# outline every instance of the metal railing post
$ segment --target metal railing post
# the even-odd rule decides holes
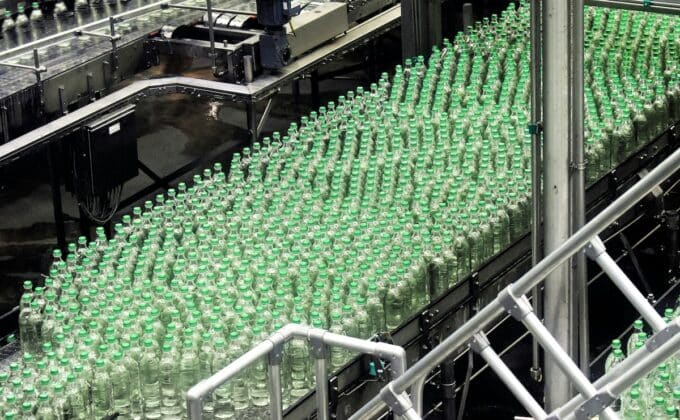
[[[322,420],[329,420],[330,416],[328,411],[329,407],[329,392],[327,366],[327,359],[329,355],[328,346],[324,343],[323,336],[326,331],[313,329],[309,332],[309,339],[311,348],[311,352],[315,360],[316,395],[317,409],[317,419]]]
[[[268,355],[268,382],[270,401],[270,416],[271,420],[282,420],[283,414],[282,388],[281,379],[281,365],[283,358],[283,343],[278,343]]]
[[[590,243],[585,252],[587,256],[599,265],[618,289],[624,294],[627,299],[650,325],[656,332],[664,328],[666,324],[662,318],[644,296],[637,288],[606,251],[604,243],[596,236]]]
[[[570,138],[572,144],[571,169],[571,203],[572,225],[569,232],[572,233],[581,228],[585,223],[586,206],[585,202],[586,190],[586,177],[587,161],[585,157],[584,112],[584,9],[583,0],[573,0],[571,15],[571,27],[572,73],[573,81],[571,95],[571,125],[572,131]],[[576,253],[572,260],[572,280],[575,293],[573,309],[577,313],[573,315],[575,328],[574,335],[574,354],[578,355],[579,365],[585,376],[589,376],[590,367],[589,360],[590,347],[588,317],[588,294],[587,261],[585,256],[581,253]]]
[[[680,346],[680,319],[676,319],[645,343],[645,353],[637,363],[632,364],[627,369],[622,370],[605,385],[598,389],[597,394],[582,403],[575,412],[566,415],[565,419],[588,419],[595,416],[612,403],[627,389],[643,376],[660,364],[677,353]],[[643,352],[639,350],[634,354]]]
[[[193,386],[187,393],[187,412],[190,420],[200,420],[202,416],[202,399],[224,383],[236,376],[263,357],[268,357],[271,420],[282,420],[281,364],[285,342],[295,338],[307,340],[312,346],[311,350],[316,360],[315,367],[317,386],[318,419],[328,420],[329,392],[327,371],[328,346],[337,346],[351,351],[370,354],[388,360],[394,379],[406,372],[407,361],[404,349],[398,346],[380,342],[375,342],[332,333],[316,328],[294,324],[287,324],[264,341],[258,344],[249,351],[210,377]],[[420,418],[412,409],[406,416],[411,419]],[[397,398],[408,400],[408,395],[403,393]]]
[[[541,70],[542,51],[541,40],[541,0],[531,0],[530,7],[530,34],[531,46],[530,81],[532,91],[531,96],[531,124],[529,128],[532,138],[531,156],[532,184],[531,183],[532,200],[531,237],[532,266],[536,265],[542,256],[542,227],[541,223],[542,215],[542,164],[541,151],[542,103]],[[542,378],[542,369],[540,365],[540,359],[538,342],[532,337],[532,365],[530,369],[530,374],[535,381],[540,382]],[[541,314],[542,310],[542,293],[537,285],[532,291],[532,300],[536,313]]]
[[[563,349],[555,338],[535,314],[531,305],[524,295],[520,296],[515,296],[510,289],[504,289],[498,296],[499,302],[512,317],[523,323],[528,330],[542,346],[546,354],[551,356],[558,369],[563,373],[565,378],[582,394],[591,397],[596,394],[596,389],[571,358],[564,348]],[[616,419],[619,417],[611,410],[605,410],[603,417],[607,419]]]
[[[491,347],[487,338],[483,333],[477,333],[474,337],[471,343],[471,349],[480,355],[522,405],[529,413],[532,417],[540,419],[547,417],[546,413],[541,406],[533,397],[530,392],[526,389],[499,356]]]

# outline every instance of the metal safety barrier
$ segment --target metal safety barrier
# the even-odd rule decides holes
[[[262,358],[268,357],[268,372],[271,420],[281,420],[283,416],[281,378],[281,363],[283,358],[284,346],[290,339],[301,338],[307,340],[311,347],[311,353],[315,360],[317,419],[326,420],[330,419],[327,359],[329,355],[328,347],[339,347],[352,351],[371,355],[389,360],[393,378],[397,378],[405,372],[407,363],[405,351],[402,347],[385,343],[359,339],[329,332],[325,330],[296,324],[287,324],[255,347],[210,377],[193,386],[187,393],[187,411],[190,420],[201,420],[203,411],[203,399],[223,384],[239,374]],[[409,398],[405,392],[396,397],[404,400]]]
[[[658,364],[680,350],[680,318],[667,324],[609,255],[598,235],[667,178],[680,169],[680,150],[677,150],[574,234],[560,247],[548,255],[518,280],[501,291],[496,298],[399,377],[385,386],[380,393],[355,413],[349,420],[371,419],[388,407],[397,415],[416,420],[421,418],[408,398],[403,398],[403,393],[411,387],[414,394],[421,393],[422,378],[463,345],[468,345],[482,357],[510,390],[532,417],[540,419],[586,419],[599,414],[601,418],[617,419],[618,415],[608,408],[624,390]],[[525,294],[544,280],[546,276],[578,252],[583,252],[600,266],[626,298],[652,327],[655,332],[642,349],[634,353],[595,383],[589,381],[535,314]],[[484,335],[483,329],[505,312],[522,322],[543,348],[547,356],[552,357],[572,383],[579,395],[549,415],[497,355]]]

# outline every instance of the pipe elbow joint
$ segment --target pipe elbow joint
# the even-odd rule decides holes
[[[585,252],[586,256],[592,260],[596,260],[598,257],[606,252],[606,247],[602,241],[599,236],[595,236],[589,243],[585,248]]]

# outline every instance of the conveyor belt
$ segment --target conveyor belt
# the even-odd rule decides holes
[[[72,31],[46,37],[34,43],[25,43],[18,47],[0,55],[0,60],[10,62],[33,66],[33,55],[32,48],[37,46],[41,64],[48,70],[42,76],[43,80],[48,79],[65,71],[72,69],[78,65],[94,59],[111,51],[111,43],[107,38],[88,36],[76,37]],[[121,22],[116,25],[117,33],[121,35],[117,46],[122,47],[145,38],[150,33],[159,29],[162,25],[184,23],[200,16],[200,12],[182,11],[175,9],[161,10],[160,6],[161,2],[149,3],[140,8],[132,9],[123,16]],[[10,96],[35,85],[36,79],[32,71],[0,66],[0,98]],[[87,31],[108,34],[108,22],[99,19],[85,27]],[[197,3],[197,0],[188,0],[182,3]],[[76,18],[72,23],[78,23]],[[74,30],[81,25],[75,25]]]

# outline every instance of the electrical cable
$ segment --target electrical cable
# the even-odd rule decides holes
[[[122,185],[115,186],[106,192],[105,196],[97,194],[91,194],[87,193],[79,182],[76,160],[74,155],[72,162],[72,168],[74,176],[74,180],[76,195],[78,199],[78,205],[86,216],[92,221],[100,225],[106,224],[113,218],[117,211],[121,200],[122,192]]]
[[[466,402],[469,390],[474,363],[474,355],[472,349],[468,348],[468,362],[465,380],[462,391],[461,399],[458,414],[457,420],[462,420],[464,415]]]

